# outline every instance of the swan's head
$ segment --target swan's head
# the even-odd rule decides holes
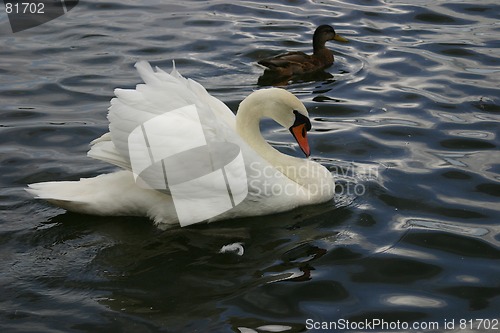
[[[308,111],[301,101],[291,93],[281,88],[270,88],[256,91],[249,95],[240,105],[237,118],[237,125],[239,118],[253,117],[253,119],[270,118],[274,120],[282,126],[288,129],[296,140],[304,154],[309,158],[310,150],[307,138],[307,133],[311,128],[311,123],[309,119]]]

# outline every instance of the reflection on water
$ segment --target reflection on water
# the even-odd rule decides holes
[[[264,70],[263,74],[258,78],[257,84],[260,86],[285,86],[292,83],[308,82],[321,81],[325,81],[333,78],[334,76],[328,72],[324,71],[317,71],[312,73],[304,74],[297,76],[280,76],[273,72],[268,70]]]
[[[438,322],[442,331],[445,319],[497,318],[500,306],[498,201],[500,165],[498,150],[499,92],[498,5],[495,1],[415,3],[372,1],[356,4],[345,2],[264,2],[226,3],[218,1],[178,3],[122,1],[82,2],[63,18],[17,34],[11,34],[6,16],[0,17],[2,40],[0,67],[1,212],[0,256],[2,260],[0,325],[6,331],[108,332],[112,331],[297,332],[307,330],[306,319],[320,321],[381,319],[389,321]],[[313,128],[309,134],[312,158],[324,164],[336,177],[336,202],[280,214],[160,231],[146,219],[98,217],[72,214],[33,200],[23,189],[28,183],[56,180],[72,180],[112,171],[113,167],[86,157],[89,142],[107,131],[106,110],[115,87],[130,88],[139,82],[132,65],[139,60],[148,60],[168,71],[173,58],[182,74],[195,79],[234,110],[245,96],[259,87],[262,69],[256,62],[278,50],[310,51],[310,35],[318,24],[332,24],[350,43],[328,45],[335,53],[335,64],[319,75],[284,83],[309,107]],[[282,152],[299,156],[288,132],[273,123],[263,122],[261,131]],[[245,254],[219,253],[222,246],[242,242]]]

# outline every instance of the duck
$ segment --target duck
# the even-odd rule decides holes
[[[309,157],[311,153],[307,135],[312,126],[307,109],[296,96],[284,89],[274,87],[252,91],[240,104],[236,115],[221,101],[209,94],[203,86],[194,80],[184,78],[174,66],[170,74],[157,67],[153,69],[147,61],[139,61],[135,66],[144,83],[139,84],[133,89],[115,89],[108,111],[109,131],[91,142],[88,156],[117,166],[117,171],[72,181],[52,181],[29,184],[26,190],[35,197],[72,212],[104,216],[129,216],[148,217],[158,228],[165,229],[175,225],[186,226],[199,223],[273,214],[287,211],[303,206],[328,202],[334,198],[335,188],[334,178],[327,168]],[[290,132],[305,158],[284,154],[269,144],[261,134],[259,125],[262,118],[271,118]]]
[[[329,25],[321,25],[316,28],[313,37],[313,54],[309,55],[300,51],[284,53],[273,57],[262,59],[257,63],[267,68],[265,74],[271,74],[280,77],[289,77],[307,74],[320,71],[332,65],[334,61],[334,57],[332,51],[328,49],[325,45],[327,41],[332,40],[343,42],[348,42],[348,40],[335,32],[335,30]]]

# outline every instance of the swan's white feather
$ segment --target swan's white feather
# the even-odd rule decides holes
[[[114,145],[110,138],[105,141],[99,141],[93,140],[91,148],[87,154],[88,156],[114,165],[124,169],[131,170],[130,161],[122,156],[117,150]]]

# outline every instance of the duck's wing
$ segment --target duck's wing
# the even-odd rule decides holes
[[[168,146],[172,146],[172,140],[182,140],[183,136],[175,135],[181,132],[190,133],[190,128],[201,128],[206,139],[212,141],[232,141],[236,136],[235,129],[235,117],[231,110],[223,103],[209,94],[199,83],[181,76],[175,68],[169,74],[158,68],[154,71],[148,62],[142,61],[135,65],[144,83],[137,85],[135,89],[115,89],[115,97],[111,101],[108,115],[110,132],[93,141],[88,155],[93,158],[99,159],[126,169],[132,170],[130,154],[134,154],[134,150],[143,148],[130,146],[131,136],[147,124],[151,127],[150,135],[156,135],[155,140],[171,140]],[[162,130],[161,122],[165,125],[163,133],[155,133],[153,129]],[[174,132],[168,134],[169,130]],[[180,142],[179,147],[183,146]]]
[[[279,67],[286,67],[308,63],[313,60],[311,56],[306,54],[302,52],[291,52],[287,53],[281,54],[274,57],[263,59],[258,62],[259,64],[271,69]]]

